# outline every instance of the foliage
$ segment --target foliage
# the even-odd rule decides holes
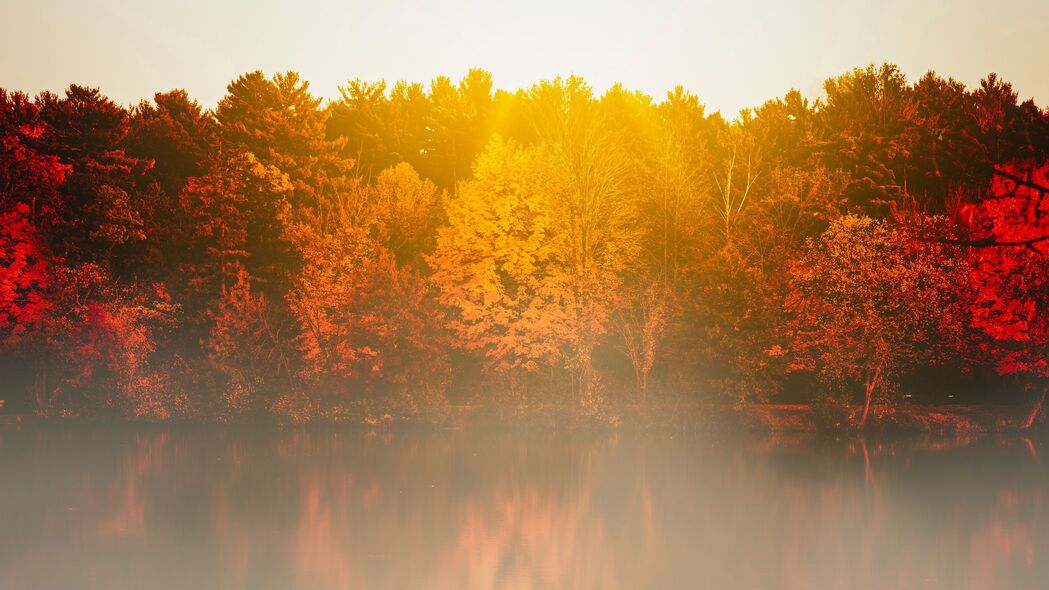
[[[278,380],[288,377],[290,372],[284,342],[280,337],[278,320],[271,304],[264,294],[253,290],[251,275],[241,267],[236,273],[235,280],[228,288],[224,288],[211,314],[212,326],[204,344],[210,367],[216,372],[220,381],[219,391],[221,395],[217,412],[219,416],[230,417],[267,408],[281,384]]]
[[[9,347],[32,337],[46,321],[50,305],[48,288],[51,280],[51,261],[45,250],[37,230],[30,221],[31,209],[26,203],[15,203],[10,211],[0,214],[0,346]]]
[[[1049,187],[1049,165],[1034,166],[1029,164],[1004,166],[1001,175],[996,175],[983,199],[969,206],[967,229],[971,237],[986,247],[974,248],[969,252],[972,326],[986,337],[982,345],[1001,373],[1049,377],[1049,366],[1044,355],[1049,344],[1049,295],[1049,267],[1046,263],[1049,231],[1049,192],[1040,187]]]
[[[862,402],[861,426],[873,402],[892,399],[901,382],[920,380],[923,367],[936,363],[955,375],[999,373],[995,387],[970,393],[985,401],[1017,381],[1029,389],[1049,383],[1046,274],[1049,114],[993,73],[972,88],[930,72],[912,83],[891,63],[856,69],[825,82],[826,98],[810,101],[795,89],[727,120],[679,86],[658,100],[616,84],[598,96],[581,77],[551,79],[517,91],[496,90],[489,72],[471,69],[459,82],[441,76],[428,83],[351,81],[326,105],[298,74],[250,72],[235,79],[214,109],[206,110],[181,89],[162,93],[126,109],[95,89],[78,85],[34,98],[0,89],[0,351],[7,366],[25,367],[17,383],[33,383],[22,404],[42,414],[109,415],[152,420],[270,415],[283,420],[348,419],[371,425],[435,417],[448,403],[500,401],[497,410],[523,416],[552,404],[609,425],[639,408],[643,418],[671,414],[679,402],[733,406],[778,399],[812,404],[830,422],[840,422]],[[509,384],[510,398],[492,391]]]
[[[472,181],[464,184],[446,206],[447,225],[438,231],[436,251],[429,261],[434,270],[432,279],[440,290],[439,301],[454,311],[448,324],[462,347],[485,355],[493,371],[502,372],[518,369],[529,371],[563,362],[570,340],[570,315],[565,236],[559,233],[552,204],[557,193],[568,190],[552,155],[540,148],[522,148],[514,143],[495,140],[477,160]]]
[[[953,309],[956,287],[966,272],[963,263],[942,246],[918,240],[904,228],[893,228],[867,217],[847,215],[835,220],[824,234],[809,242],[804,255],[791,267],[791,292],[786,305],[793,315],[787,329],[790,336],[791,369],[815,371],[832,393],[850,393],[853,387],[861,385],[864,407],[859,426],[864,427],[871,403],[891,393],[900,374],[926,363],[941,360],[957,337],[959,316]]]

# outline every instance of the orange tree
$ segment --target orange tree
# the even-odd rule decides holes
[[[831,395],[850,397],[858,387],[863,407],[857,426],[864,428],[873,401],[886,398],[893,391],[897,378],[913,367],[943,359],[961,328],[956,287],[964,275],[964,264],[943,245],[919,239],[911,230],[857,215],[847,215],[835,220],[822,235],[809,241],[803,254],[790,269],[790,292],[786,304],[790,317],[787,326],[790,339],[790,369],[814,371]]]

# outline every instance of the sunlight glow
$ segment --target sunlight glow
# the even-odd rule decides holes
[[[657,97],[681,83],[711,108],[731,117],[740,109],[783,94],[794,85],[809,97],[818,96],[823,79],[869,63],[896,62],[912,79],[930,68],[972,86],[992,69],[1014,83],[1022,97],[1049,95],[1040,25],[1049,19],[1049,3],[1027,0],[1007,2],[990,11],[988,3],[965,0],[945,4],[899,0],[850,2],[753,0],[741,2],[654,0],[648,2],[536,0],[528,3],[475,0],[428,2],[422,0],[261,2],[251,0],[126,3],[119,0],[48,0],[14,3],[4,11],[9,28],[0,37],[0,52],[20,59],[5,61],[0,85],[32,92],[63,89],[70,81],[103,87],[112,98],[126,104],[181,84],[207,107],[216,104],[231,79],[247,71],[299,70],[317,94],[331,99],[348,79],[428,81],[438,75],[459,79],[471,66],[491,70],[498,88],[517,89],[557,75],[580,74],[600,92],[617,81]]]

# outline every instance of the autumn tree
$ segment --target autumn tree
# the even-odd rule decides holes
[[[432,280],[440,290],[439,301],[454,311],[448,324],[463,348],[483,355],[494,372],[530,371],[564,362],[571,340],[571,306],[565,237],[555,221],[557,193],[568,190],[552,155],[540,148],[526,148],[496,139],[475,163],[474,179],[462,185],[456,196],[447,201],[445,208],[448,224],[438,230],[436,250],[428,262],[434,270]]]
[[[740,220],[746,213],[746,208],[751,207],[758,198],[759,184],[768,172],[762,165],[761,160],[762,146],[758,144],[754,136],[741,127],[732,126],[723,129],[718,148],[713,155],[710,171],[713,182],[713,190],[709,191],[711,202],[709,210],[715,215],[720,227],[721,240],[730,248],[738,238],[737,234],[741,233]]]
[[[288,200],[293,187],[287,176],[274,166],[268,166],[257,160],[253,154],[243,152],[236,155],[221,154],[210,164],[209,174],[189,179],[180,195],[181,205],[191,224],[194,238],[185,268],[190,286],[196,290],[196,296],[207,298],[231,286],[242,268],[258,278],[279,296],[290,279],[286,276],[297,256],[284,236],[281,215],[288,206]]]
[[[165,194],[177,196],[188,179],[204,175],[210,157],[214,151],[217,139],[215,122],[207,112],[183,90],[155,93],[152,101],[142,101],[131,109],[128,132],[122,143],[130,156],[153,161],[145,174],[147,181],[157,182]]]
[[[257,71],[242,76],[229,85],[226,96],[221,99],[215,111],[220,141],[228,155],[235,157],[244,152],[250,153],[261,165],[273,167],[285,175],[293,187],[287,200],[294,208],[313,208],[323,193],[340,188],[352,175],[353,160],[344,156],[342,149],[343,139],[328,140],[326,127],[329,111],[320,108],[321,100],[309,93],[309,85],[295,72],[277,74],[270,78]]]
[[[168,382],[162,368],[163,362],[155,357],[157,340],[166,332],[177,329],[178,309],[161,283],[128,287],[116,280],[105,267],[91,262],[73,267],[61,267],[55,272],[54,301],[46,327],[48,346],[56,354],[47,361],[47,371],[36,392],[37,412],[42,415],[96,413],[140,419],[164,419],[190,413],[189,401]]]
[[[612,313],[620,303],[620,291],[624,270],[638,257],[641,239],[635,210],[630,207],[631,192],[627,181],[629,162],[625,146],[613,132],[614,123],[593,97],[590,89],[582,79],[572,77],[539,83],[529,90],[523,109],[539,143],[548,149],[559,167],[565,189],[554,193],[555,222],[565,241],[571,326],[571,350],[566,362],[571,368],[577,400],[587,403],[596,392],[596,376],[592,363],[593,351],[610,326]]]
[[[303,355],[306,377],[338,392],[352,383],[359,387],[358,394],[381,390],[384,384],[394,386],[404,395],[412,385],[421,392],[431,386],[439,392],[444,353],[441,344],[439,314],[429,296],[426,283],[412,268],[399,266],[391,253],[364,232],[351,226],[338,228],[331,232],[315,232],[310,228],[295,228],[296,239],[307,260],[289,297],[289,303],[301,329],[295,342]]]
[[[10,93],[0,88],[0,194],[4,208],[10,208],[16,203],[25,203],[29,208],[30,222],[34,224],[53,222],[61,203],[59,189],[72,171],[72,167],[51,150],[54,131],[41,115],[39,106],[22,93]]]
[[[280,303],[295,280],[291,270],[298,267],[299,254],[287,236],[283,220],[292,186],[286,175],[273,166],[262,164],[248,151],[232,156],[220,153],[210,162],[207,175],[189,178],[180,195],[181,208],[193,228],[176,292],[185,303],[186,324],[180,334],[188,350],[204,360],[199,372],[208,377],[220,393],[211,407],[218,417],[232,417],[269,408],[279,387],[288,385],[292,369],[288,358],[293,319]]]
[[[422,250],[433,233],[438,192],[432,183],[421,179],[408,164],[400,164],[379,174],[374,183],[359,181],[348,191],[326,195],[314,216],[286,220],[286,232],[305,261],[287,298],[298,327],[295,343],[303,358],[303,376],[321,397],[338,406],[341,400],[358,400],[369,394],[392,392],[391,401],[429,402],[443,392],[446,350],[441,325],[441,314],[420,269]]]
[[[849,174],[851,181],[845,193],[855,210],[870,214],[885,215],[891,206],[903,199],[907,193],[907,172],[917,135],[909,115],[912,109],[911,90],[904,75],[897,66],[889,64],[871,65],[825,81],[826,102],[819,111],[818,120],[825,130],[826,138],[820,148],[824,165],[843,170]]]
[[[790,295],[786,305],[792,316],[788,328],[791,369],[813,370],[832,395],[852,396],[855,387],[859,387],[862,410],[857,426],[864,429],[873,401],[889,397],[900,375],[909,369],[945,358],[961,329],[955,288],[964,276],[965,264],[946,247],[921,239],[905,227],[895,227],[866,217],[847,215],[836,219],[824,234],[808,242],[804,255],[790,269]]]
[[[717,115],[707,115],[698,98],[679,87],[672,91],[656,108],[659,129],[653,146],[654,160],[647,175],[652,184],[638,195],[638,205],[642,210],[641,222],[649,224],[644,249],[657,264],[658,272],[671,289],[678,289],[685,270],[695,258],[702,239],[699,220],[707,216],[702,212],[713,188],[709,172],[712,149],[725,122]]]
[[[1013,375],[1044,382],[1049,375],[1046,353],[1049,342],[1049,325],[1047,321],[1049,273],[1046,257],[1049,252],[1049,165],[1028,163],[1003,166],[994,177],[988,189],[976,203],[968,203],[963,217],[970,272],[967,296],[970,302],[971,325],[984,337],[980,343],[1001,375]],[[1025,424],[1030,429],[1041,412],[1049,386],[1042,385],[1042,391]]]
[[[615,330],[613,338],[630,361],[639,398],[644,407],[652,373],[658,357],[667,350],[668,335],[683,328],[679,323],[686,270],[694,258],[701,239],[701,219],[712,184],[708,176],[710,149],[722,122],[719,117],[707,117],[698,98],[677,87],[657,106],[646,96],[615,86],[601,98],[601,109],[612,132],[612,139],[626,155],[623,177],[623,190],[634,221],[639,240],[636,255],[624,269],[618,302],[612,317]]]
[[[666,179],[658,192],[667,195],[676,228],[670,223],[655,237],[668,236],[673,247],[667,249],[673,288],[680,306],[679,319],[669,326],[663,347],[679,382],[693,384],[701,391],[740,405],[768,398],[775,391],[778,376],[764,351],[777,343],[776,327],[781,317],[783,293],[782,268],[795,254],[805,238],[821,231],[836,211],[822,211],[836,189],[819,166],[807,173],[797,163],[805,160],[813,125],[811,108],[795,92],[752,111],[744,111],[739,120],[730,124],[717,115],[705,116],[697,100],[677,90],[661,105],[668,138],[657,177]],[[657,203],[647,205],[643,213],[666,211]]]
[[[431,83],[430,92],[431,105],[427,126],[430,131],[427,137],[425,162],[421,163],[422,172],[441,187],[451,189],[457,182],[468,178],[474,158],[483,150],[492,132],[491,121],[493,106],[492,81],[491,74],[481,69],[471,69],[457,85],[446,77],[439,77]]]
[[[377,241],[392,253],[399,264],[419,264],[424,254],[431,252],[435,241],[436,231],[442,216],[440,204],[442,194],[432,182],[421,178],[409,164],[401,163],[380,172],[367,192],[365,205],[373,222]]]
[[[29,365],[31,370],[18,370],[32,379],[33,388],[38,398],[46,387],[46,367],[48,357],[52,352],[48,346],[47,331],[55,302],[54,276],[60,261],[53,254],[51,229],[63,207],[60,188],[71,172],[71,166],[47,151],[52,129],[41,116],[38,106],[23,94],[0,90],[0,352],[16,366]]]
[[[265,294],[255,289],[250,274],[242,268],[233,265],[236,272],[231,283],[223,289],[210,310],[211,327],[202,344],[210,365],[214,371],[219,399],[214,401],[209,408],[219,418],[229,419],[249,413],[256,413],[269,410],[282,393],[289,393],[291,372],[288,341],[280,333],[283,320]]]
[[[493,131],[493,117],[495,101],[490,72],[472,68],[457,84],[447,77],[438,77],[431,82],[428,88],[416,83],[398,82],[389,87],[384,81],[370,83],[357,79],[340,88],[341,99],[331,104],[327,130],[329,138],[343,140],[343,154],[358,161],[358,169],[365,177],[377,175],[380,171],[399,163],[407,163],[442,189],[451,190],[458,181],[468,178],[474,159],[484,148]]]
[[[210,114],[206,112],[181,89],[155,95],[153,101],[143,101],[130,109],[129,129],[121,144],[129,156],[150,162],[143,175],[135,179],[136,188],[146,205],[142,209],[144,240],[139,246],[141,252],[139,256],[140,278],[147,273],[149,279],[180,282],[180,268],[193,261],[187,257],[193,250],[194,223],[189,212],[181,205],[180,196],[189,179],[205,176],[218,146],[214,122]]]
[[[41,119],[50,130],[42,139],[43,149],[71,168],[71,172],[59,189],[61,206],[51,232],[56,254],[71,263],[103,263],[113,268],[118,276],[129,276],[140,271],[150,203],[143,192],[138,190],[137,182],[151,164],[147,160],[131,157],[122,147],[128,131],[128,113],[96,89],[71,85],[63,98],[46,92],[36,99]]]
[[[342,148],[346,157],[354,159],[360,171],[368,176],[400,161],[407,161],[413,155],[422,151],[423,140],[419,138],[405,153],[400,150],[396,129],[404,125],[401,118],[405,113],[395,111],[392,97],[387,95],[387,84],[383,81],[372,83],[357,79],[339,87],[341,98],[330,104],[326,129],[327,137],[343,139]],[[415,93],[402,90],[400,96],[418,97],[418,101],[406,103],[423,113],[428,101],[421,87],[417,85]],[[420,116],[414,119],[420,134],[424,125]]]
[[[51,302],[52,262],[37,228],[31,223],[32,211],[29,205],[20,202],[11,205],[9,210],[0,213],[0,349],[9,349],[27,341],[32,342],[47,320]]]
[[[9,347],[30,338],[44,324],[49,305],[51,281],[54,269],[46,229],[55,219],[60,203],[59,189],[71,171],[71,167],[52,154],[43,153],[41,145],[50,129],[40,117],[39,109],[23,94],[0,91],[0,346]]]

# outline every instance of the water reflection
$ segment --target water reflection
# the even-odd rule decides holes
[[[0,431],[0,587],[13,589],[266,588],[507,588],[1042,588],[1049,571],[1049,481],[1042,463],[1043,445],[1026,439],[864,440],[824,443],[800,436],[736,442],[658,437],[450,433],[372,436],[334,432],[259,433],[200,429],[155,431],[93,429]]]

